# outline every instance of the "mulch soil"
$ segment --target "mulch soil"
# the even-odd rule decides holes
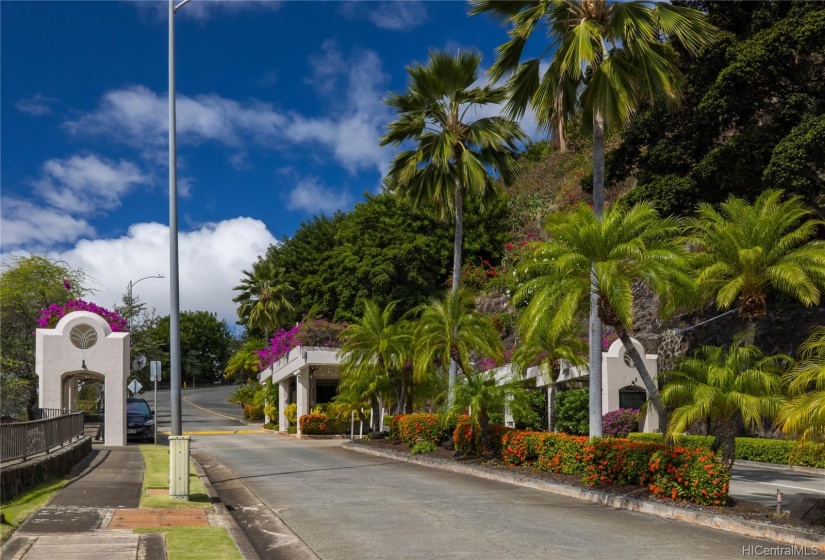
[[[635,486],[602,485],[589,488],[624,497],[653,502],[735,518],[821,534],[825,534],[825,526],[808,523],[787,517],[787,512],[781,517],[776,516],[775,508],[756,503],[729,497],[726,506],[701,506],[691,502],[670,500],[655,497],[648,488]],[[522,476],[527,479],[539,479],[575,487],[584,487],[581,483],[581,476],[540,471],[530,466],[510,466],[496,459],[486,461],[476,456],[464,454],[439,447],[436,451],[420,455],[429,459],[439,460],[452,463],[469,464],[488,469],[492,469]],[[384,439],[376,440],[354,440],[354,444],[392,451],[402,454],[409,454],[409,449],[405,444]]]

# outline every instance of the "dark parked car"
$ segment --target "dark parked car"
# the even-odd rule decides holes
[[[145,399],[139,398],[127,398],[127,440],[133,440],[154,441],[154,422],[153,413]]]

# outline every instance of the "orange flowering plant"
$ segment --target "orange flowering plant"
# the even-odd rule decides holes
[[[302,434],[311,435],[316,435],[323,434],[326,430],[328,422],[328,417],[324,414],[306,414],[301,416],[299,420],[300,429]]]

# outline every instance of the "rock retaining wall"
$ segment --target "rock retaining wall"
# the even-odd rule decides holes
[[[90,453],[92,449],[92,441],[88,436],[84,438],[49,454],[34,458],[19,464],[3,467],[0,471],[0,501],[5,502],[20,494],[25,492],[38,485],[68,474],[72,468]]]

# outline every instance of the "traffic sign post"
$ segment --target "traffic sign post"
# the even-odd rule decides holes
[[[154,442],[157,446],[157,426],[158,422],[157,411],[157,384],[161,379],[161,361],[152,361],[150,364],[150,379],[154,384],[154,405],[153,409],[155,413],[154,420]]]

